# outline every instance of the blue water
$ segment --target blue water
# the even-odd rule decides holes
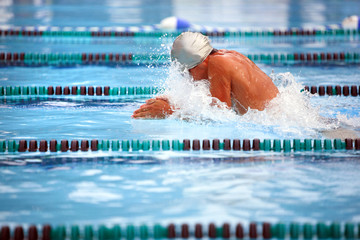
[[[359,190],[357,182],[352,180],[359,176],[360,164],[355,158],[331,160],[315,158],[311,161],[300,158],[296,161],[290,161],[280,158],[274,158],[274,161],[264,161],[260,156],[242,162],[238,160],[219,161],[207,157],[200,161],[195,159],[186,159],[175,161],[169,159],[154,161],[146,159],[113,159],[113,161],[94,161],[90,163],[73,163],[45,166],[19,166],[0,169],[1,177],[1,223],[40,223],[65,224],[76,223],[81,225],[90,224],[98,225],[104,223],[110,224],[145,223],[204,223],[214,222],[220,225],[225,222],[236,223],[254,221],[288,222],[293,221],[305,222],[326,221],[359,221]]]
[[[279,221],[289,222],[342,221],[360,221],[358,184],[360,152],[356,151],[338,151],[294,153],[215,151],[185,152],[100,152],[2,154],[0,172],[0,224],[13,224],[48,223],[56,224],[145,223],[222,222]],[[121,97],[86,97],[30,98],[13,97],[0,100],[0,139],[58,139],[129,139],[152,140],[171,139],[257,138],[264,139],[327,138],[322,131],[341,127],[358,134],[360,130],[360,97],[308,96],[300,91],[304,85],[359,85],[360,73],[359,64],[287,65],[258,65],[262,70],[273,77],[276,85],[284,91],[280,106],[265,114],[252,112],[242,117],[214,114],[205,107],[203,115],[184,120],[177,118],[161,120],[134,120],[129,116],[144,102],[145,98]],[[312,26],[339,23],[347,16],[358,13],[359,1],[221,1],[185,1],[97,1],[42,1],[0,2],[0,24],[12,26],[42,25],[57,26],[139,26],[159,23],[161,19],[173,15],[185,18],[196,24],[227,27],[291,27]],[[65,68],[57,67],[0,67],[0,86],[7,86],[139,86],[164,86],[171,73],[168,66],[86,66]],[[11,52],[66,53],[98,52],[159,54],[168,53],[172,38],[129,38],[119,39],[0,37],[0,51]],[[325,52],[359,52],[359,37],[338,36],[334,37],[295,37],[238,39],[212,38],[213,47],[233,49],[245,54],[262,53]],[[306,109],[303,102],[311,104]]]

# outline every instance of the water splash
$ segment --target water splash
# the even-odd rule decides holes
[[[180,65],[177,63],[172,63],[168,71],[168,77],[164,83],[164,95],[168,96],[171,104],[177,109],[172,117],[199,123],[214,122],[222,123],[236,120],[237,116],[234,110],[228,108],[226,104],[211,96],[209,88],[209,82],[205,80],[201,81],[194,81],[187,70],[182,70]]]
[[[279,89],[279,93],[278,96],[268,103],[267,107],[264,111],[250,110],[247,114],[243,115],[245,119],[256,121],[258,118],[258,122],[265,125],[280,125],[284,127],[298,126],[299,127],[308,128],[327,129],[337,127],[337,122],[333,119],[328,119],[321,116],[321,109],[319,106],[315,107],[311,102],[311,95],[307,92],[301,92],[304,86],[297,82],[291,73],[287,72],[288,73],[271,74],[270,76]]]
[[[322,109],[318,106],[314,106],[311,102],[311,95],[306,92],[301,92],[302,86],[291,73],[274,73],[270,76],[279,89],[279,95],[267,104],[267,108],[263,111],[251,109],[244,115],[238,115],[233,109],[229,109],[225,104],[212,97],[209,90],[209,84],[206,80],[202,81],[193,81],[191,76],[186,70],[181,72],[178,64],[172,63],[168,70],[168,76],[162,85],[165,89],[162,94],[166,95],[169,99],[170,103],[175,106],[176,110],[172,117],[173,118],[185,120],[199,124],[230,124],[243,131],[275,132],[283,137],[321,137],[321,131],[338,128],[340,123],[339,119],[332,119],[322,116]],[[217,100],[217,104],[211,104]]]
[[[345,124],[354,128],[360,128],[360,117],[350,117],[344,114],[338,113],[337,113],[336,117],[341,123]]]

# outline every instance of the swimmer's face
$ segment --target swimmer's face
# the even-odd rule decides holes
[[[191,69],[189,69],[189,71],[192,76],[194,80],[199,80],[208,79],[208,58],[206,58],[203,62],[199,64],[195,67]]]

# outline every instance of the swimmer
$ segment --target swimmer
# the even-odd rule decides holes
[[[264,110],[268,102],[277,96],[279,92],[269,76],[268,76],[248,58],[242,54],[235,51],[227,50],[216,50],[211,46],[208,38],[200,33],[184,32],[176,38],[172,46],[171,53],[171,60],[180,63],[183,68],[189,71],[194,81],[203,80],[209,81],[209,85],[211,96],[225,103],[229,108],[233,107],[239,114],[244,114],[250,109]],[[165,118],[170,115],[175,111],[175,107],[170,104],[170,102],[166,96],[163,96],[148,100],[133,113],[132,118],[158,119]]]

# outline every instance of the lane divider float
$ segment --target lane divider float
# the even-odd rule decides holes
[[[18,53],[4,52],[0,52],[0,66],[66,66],[89,65],[107,65],[111,66],[122,65],[161,65],[170,63],[170,58],[169,54],[150,54],[114,53],[26,53],[22,52]],[[272,53],[248,54],[247,57],[256,63],[269,64],[296,64],[300,63],[313,64],[340,63],[353,64],[360,63],[360,52],[331,52],[312,53]]]
[[[207,35],[214,36],[228,36],[232,34],[235,36],[279,36],[283,35],[288,36],[300,36],[323,35],[354,35],[360,33],[360,16],[353,15],[344,19],[341,23],[337,24],[323,25],[312,27],[298,27],[275,29],[271,28],[265,29],[247,29],[235,27],[217,27],[194,24],[187,20],[176,16],[170,16],[162,19],[160,23],[151,25],[122,27],[121,26],[111,27],[76,27],[36,26],[12,26],[0,26],[0,36],[55,36],[57,37],[62,36],[67,37],[71,36],[82,37],[106,37],[153,36],[157,37],[162,36],[177,35],[184,31],[194,31],[201,32]]]
[[[337,25],[313,27],[314,28],[299,28],[295,27],[291,28],[286,28],[272,29],[274,28],[262,29],[228,28],[195,25],[187,29],[178,30],[161,29],[153,24],[152,26],[112,27],[75,27],[37,26],[27,26],[23,27],[19,26],[12,27],[6,26],[0,26],[0,37],[157,37],[175,37],[186,31],[191,31],[200,32],[207,36],[216,37],[256,37],[279,36],[333,36],[356,35],[360,34],[360,29],[345,29]]]
[[[360,84],[359,86],[355,85],[350,86],[346,85],[342,86],[338,85],[334,86],[328,85],[326,86],[305,86],[303,90],[310,92],[312,94],[317,94],[320,96],[331,96],[335,95],[340,96],[354,96],[352,97],[360,96]]]
[[[153,95],[159,93],[162,89],[158,87],[152,87],[148,86],[142,87],[138,86],[134,87],[124,87],[96,86],[97,87],[91,86],[55,86],[57,87],[51,86],[0,86],[0,96],[52,96],[56,95],[61,96],[77,95],[84,96],[112,96],[135,95],[139,96],[148,95]]]
[[[78,239],[91,240],[95,239],[102,240],[117,240],[124,239],[128,240],[141,239],[173,239],[177,238],[188,239],[200,239],[204,238],[209,239],[214,239],[218,238],[225,239],[269,239],[273,238],[278,239],[313,239],[314,237],[318,239],[358,239],[360,236],[360,224],[349,222],[342,223],[336,222],[327,223],[319,222],[315,224],[307,223],[302,224],[297,222],[289,223],[291,224],[262,222],[263,223],[250,222],[247,227],[240,223],[236,223],[233,227],[229,223],[225,223],[220,226],[210,223],[206,226],[199,223],[192,225],[186,223],[179,225],[171,223],[166,226],[158,224],[150,225],[135,225],[131,224],[123,225],[116,224],[112,226],[101,225],[96,228],[91,225],[86,225],[82,228],[78,225],[72,225],[70,228],[63,225],[54,226],[48,225],[44,225],[39,228],[35,225],[30,225],[26,231],[20,224],[13,229],[6,225],[1,227],[1,240],[25,240],[36,240],[40,239],[45,240],[80,240]]]
[[[129,64],[134,63],[133,54],[129,53],[128,54],[122,53],[72,53],[29,53],[19,52],[21,53],[0,52],[0,65],[2,64],[19,66],[30,65],[38,66],[59,65],[82,65],[107,64]],[[142,58],[142,56],[138,54],[137,58]]]
[[[55,95],[62,96],[76,95],[85,96],[114,96],[133,95],[140,96],[157,94],[163,90],[162,88],[151,86],[143,86],[127,87],[123,86],[119,87],[101,86],[62,86],[14,86],[0,86],[0,96],[4,96],[8,97],[15,96],[51,96]],[[352,97],[360,96],[360,85],[352,85],[350,86],[346,85],[342,86],[338,85],[334,86],[328,85],[326,86],[306,86],[300,91],[306,91],[312,94],[317,94],[320,96],[354,96]]]
[[[344,150],[360,150],[360,138],[354,139],[346,139],[343,141],[340,139],[306,139],[302,140],[298,139],[283,139],[285,140],[276,139],[272,140],[268,139],[261,140],[256,138],[251,141],[250,139],[232,139],[234,140],[226,139],[222,141],[218,139],[209,140],[205,139],[201,141],[198,139],[184,139],[183,141],[177,140],[125,140],[100,140],[96,139],[90,140],[64,140],[58,141],[55,139],[49,141],[45,140],[18,140],[0,140],[0,152],[4,153],[27,152],[57,152],[100,151],[121,151],[125,152],[132,151],[171,151],[169,150],[178,151],[207,151],[212,150],[217,151],[221,150],[228,151],[262,151],[285,152],[313,151]]]

